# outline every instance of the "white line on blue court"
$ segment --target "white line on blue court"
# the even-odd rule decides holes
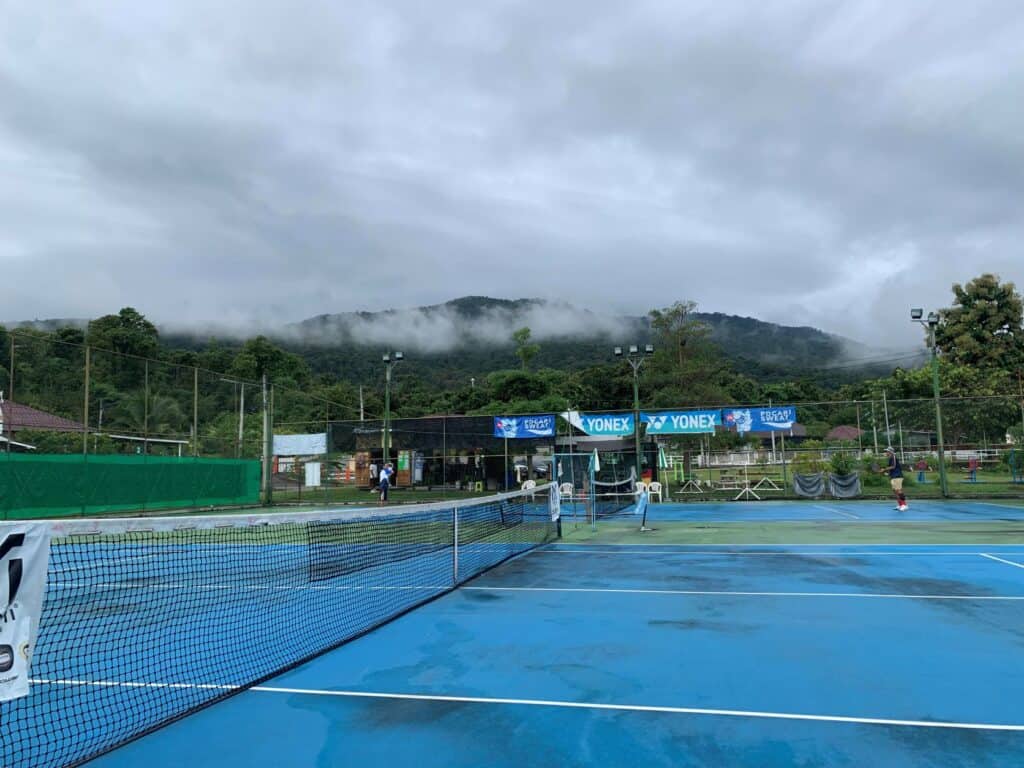
[[[1024,724],[1009,724],[899,719],[744,710],[605,703],[551,700],[358,691],[347,690],[327,690],[266,686],[253,686],[250,691],[261,693],[351,698],[358,699],[381,699],[432,702],[530,706],[615,711],[787,720],[946,729],[1024,732]],[[33,684],[80,686],[152,688],[185,688],[235,690],[239,686],[221,685],[195,685],[175,683],[135,683],[75,680],[32,680]]]
[[[814,508],[840,515],[842,515],[854,519],[860,519],[860,516],[825,505],[814,505]]]
[[[964,556],[974,557],[985,553],[978,551],[953,550],[947,551],[931,551],[827,550],[820,551],[806,550],[757,550],[745,551],[723,550],[659,550],[601,549],[542,549],[529,553],[531,557],[540,554],[608,554],[641,555],[702,556],[786,556],[794,557],[811,556],[829,557],[866,556],[936,556],[941,557]]]
[[[978,553],[983,557],[1009,565],[1014,566],[1018,568],[1024,569],[1024,564],[1005,559],[986,553]]]
[[[1002,601],[1024,601],[1024,596],[980,595],[947,595],[884,593],[812,592],[708,590],[679,590],[608,588],[533,587],[461,586],[460,590],[495,592],[585,593],[628,594],[657,595],[782,597],[812,597],[894,599],[933,600]]]

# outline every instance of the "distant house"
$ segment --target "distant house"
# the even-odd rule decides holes
[[[0,443],[5,449],[34,450],[35,446],[18,441],[18,434],[27,430],[37,430],[70,433],[80,433],[86,430],[81,423],[15,402],[4,400],[0,393]]]
[[[851,425],[841,425],[834,428],[826,434],[825,441],[844,441],[855,442],[864,434],[863,430]]]

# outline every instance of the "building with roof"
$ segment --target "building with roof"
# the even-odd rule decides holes
[[[0,392],[0,443],[5,449],[34,450],[35,446],[18,440],[18,435],[28,430],[32,430],[71,433],[81,433],[85,431],[84,424],[13,401],[5,400]]]
[[[825,441],[844,441],[855,442],[862,437],[864,431],[852,425],[840,425],[829,431],[825,436]]]

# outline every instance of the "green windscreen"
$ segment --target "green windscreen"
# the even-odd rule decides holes
[[[0,520],[98,514],[117,511],[148,510],[225,505],[254,504],[259,502],[260,464],[255,460],[96,455],[30,455],[13,453],[0,455]]]

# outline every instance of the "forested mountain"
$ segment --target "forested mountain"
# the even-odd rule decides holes
[[[539,350],[533,362],[537,368],[577,370],[610,362],[612,346],[652,341],[648,318],[600,314],[564,303],[533,299],[509,300],[472,296],[420,308],[321,315],[300,322],[263,330],[264,334],[286,349],[301,355],[315,372],[332,374],[350,382],[372,381],[379,373],[380,353],[389,348],[406,352],[408,372],[428,376],[437,386],[460,386],[489,372],[518,366],[511,335],[516,328],[529,327]],[[887,356],[849,339],[808,327],[785,326],[725,313],[696,313],[692,317],[708,326],[710,339],[737,370],[763,381],[780,381],[804,375],[825,384],[841,383],[891,370],[892,361],[874,362]],[[161,341],[166,348],[199,350],[213,338],[229,349],[240,346],[243,339],[232,339],[230,334],[161,328]],[[63,326],[85,327],[87,320],[45,320],[14,324],[50,331]]]

